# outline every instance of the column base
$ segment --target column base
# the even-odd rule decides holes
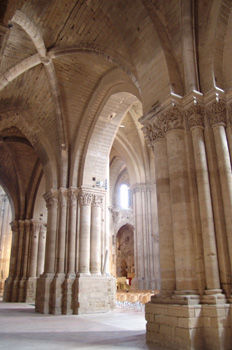
[[[115,308],[116,292],[116,281],[114,277],[108,276],[85,276],[81,275],[76,278],[75,285],[75,300],[77,301],[76,308],[73,313],[77,314],[100,313],[107,312]]]
[[[21,302],[25,302],[26,292],[26,284],[27,280],[25,276],[24,278],[21,279],[19,283],[19,294],[18,301]]]
[[[15,278],[13,281],[12,290],[12,296],[11,301],[14,302],[18,302],[19,300],[19,288],[20,280],[19,278]]]
[[[11,302],[12,300],[12,293],[13,283],[13,279],[12,277],[8,277],[5,281],[4,287],[3,300],[5,302]]]
[[[219,305],[187,305],[161,304],[156,304],[152,302],[146,304],[145,311],[147,323],[147,331],[146,336],[147,342],[150,342],[169,347],[172,349],[185,350],[228,350],[232,348],[231,323],[231,307],[229,304]]]
[[[64,294],[64,288],[65,274],[63,273],[60,273],[56,274],[51,284],[50,292],[51,312],[51,313],[56,315],[60,315],[62,314],[62,310]]]
[[[37,281],[36,294],[35,307],[35,311],[43,314],[47,314],[52,313],[52,302],[51,297],[52,293],[51,288],[52,290],[51,285],[54,278],[54,273],[44,273],[39,277]]]
[[[64,314],[68,315],[73,314],[77,307],[77,302],[74,297],[75,295],[75,286],[76,274],[74,273],[70,274],[69,274],[65,277],[64,284],[64,295],[62,309],[62,314]]]
[[[36,295],[36,290],[37,282],[38,278],[36,277],[29,277],[26,282],[26,290],[25,295],[26,293],[25,301],[28,303],[35,303]]]

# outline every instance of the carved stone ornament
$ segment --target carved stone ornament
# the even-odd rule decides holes
[[[226,104],[220,101],[221,102],[214,102],[211,106],[207,113],[208,113],[211,127],[216,126],[214,125],[221,124],[226,125],[226,113],[227,111]]]
[[[187,110],[186,115],[190,129],[194,127],[204,127],[204,117],[206,112],[205,111],[203,107],[199,105],[195,105],[193,106]]]
[[[184,129],[184,120],[183,115],[180,110],[176,107],[174,107],[172,108],[164,114],[163,129],[164,129],[165,133],[171,130],[178,129]]]
[[[92,202],[92,206],[101,206],[103,202],[103,196],[101,195],[94,195],[93,198]]]
[[[32,222],[31,225],[31,234],[33,235],[37,235],[38,234],[40,230],[41,224],[37,222]],[[38,236],[34,237],[36,238]]]
[[[92,199],[93,198],[92,194],[86,193],[81,193],[79,197],[80,205],[91,205]]]
[[[11,229],[13,234],[18,232],[19,230],[18,222],[19,221],[15,220],[14,221],[10,223]]]
[[[232,125],[232,103],[231,103],[228,110],[228,123]]]
[[[57,205],[58,201],[57,197],[57,193],[55,192],[49,192],[45,194],[44,197],[44,198],[46,202],[46,207],[49,208],[54,207],[52,206]]]
[[[152,122],[145,124],[145,125],[142,130],[144,132],[145,136],[149,141],[151,143],[156,140],[160,138],[164,138],[165,136],[165,134],[163,128],[163,120],[161,115],[157,115]]]
[[[69,191],[69,205],[72,206],[76,206],[77,204],[77,189],[73,188],[70,188]]]
[[[58,198],[59,206],[62,207],[66,206],[67,204],[67,190],[65,189],[60,189],[58,194]]]

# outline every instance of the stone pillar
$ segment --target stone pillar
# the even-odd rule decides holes
[[[12,243],[11,252],[10,265],[9,276],[6,281],[5,284],[3,300],[7,302],[8,302],[12,301],[12,297],[13,281],[16,275],[17,253],[18,246],[19,234],[18,222],[19,221],[15,220],[11,222],[12,236]]]
[[[40,227],[39,238],[38,248],[37,267],[37,271],[36,273],[37,277],[41,277],[40,276],[44,271],[45,253],[46,235],[46,225],[45,223],[41,223]]]
[[[35,298],[36,291],[37,275],[37,264],[38,250],[38,246],[40,227],[41,223],[37,221],[32,219],[31,221],[30,240],[30,254],[28,270],[28,277],[26,291],[26,302],[34,302]]]
[[[19,230],[19,235],[17,251],[17,258],[16,275],[13,283],[12,300],[14,302],[18,302],[19,300],[19,295],[20,279],[22,276],[22,272],[21,274],[22,268],[22,262],[23,250],[24,230],[24,221],[22,220],[18,220]]]
[[[204,258],[206,277],[206,288],[205,295],[217,294],[221,294],[219,274],[218,263],[214,222],[210,185],[208,171],[207,158],[205,146],[203,130],[204,126],[204,111],[199,107],[193,107],[189,112],[189,118],[188,120],[192,136],[192,140],[193,144],[195,165],[197,180],[199,203],[202,235],[203,241]]]
[[[80,208],[80,240],[79,263],[79,273],[82,274],[90,274],[90,238],[91,216],[91,212],[92,194],[85,192],[82,190],[79,196]]]
[[[67,272],[70,276],[71,275],[75,274],[75,260],[76,258],[75,253],[76,253],[75,249],[76,245],[77,215],[77,189],[75,188],[70,188],[69,191],[69,218],[68,239],[68,265]]]
[[[142,197],[141,188],[139,185],[134,188],[133,189],[133,207],[135,224],[134,245],[134,257],[135,273],[135,277],[132,281],[132,285],[133,289],[145,289],[144,280],[145,280],[144,271],[144,259],[145,261],[144,252],[144,236],[143,238],[144,233],[143,229],[142,202]]]
[[[173,107],[164,116],[165,124],[167,129],[166,133],[167,145],[168,163],[170,183],[170,193],[172,213],[175,260],[176,274],[176,294],[197,294],[197,283],[195,263],[195,257],[193,235],[191,224],[192,220],[189,188],[187,168],[187,158],[185,142],[183,115],[179,108]]]
[[[101,209],[103,198],[101,195],[95,194],[93,197],[91,211],[91,230],[90,251],[90,270],[91,274],[98,275],[102,274],[101,273],[101,220]]]
[[[65,244],[66,232],[66,228],[67,222],[66,224],[67,208],[67,190],[62,188],[60,188],[58,194],[59,219],[58,234],[58,251],[57,256],[58,254],[57,269],[57,274],[64,274],[65,254]]]
[[[46,246],[45,257],[45,266],[43,275],[41,275],[37,282],[35,311],[42,313],[52,313],[52,304],[51,300],[53,291],[51,284],[53,280],[55,272],[55,267],[56,245],[57,219],[57,215],[58,191],[53,189],[44,195],[48,211],[47,228]]]
[[[63,314],[72,314],[76,308],[76,304],[77,302],[75,297],[75,293],[73,293],[75,279],[76,277],[76,259],[79,259],[76,255],[77,225],[77,196],[78,192],[77,188],[70,187],[68,191],[68,209],[69,213],[68,228],[68,239],[67,246],[68,244],[67,268],[67,272],[66,277],[64,283],[64,291],[63,310]]]
[[[150,119],[145,124],[143,130],[145,135],[153,149],[155,160],[155,168],[157,196],[157,200],[158,220],[159,226],[158,230],[160,253],[161,294],[164,296],[171,296],[176,288],[175,262],[174,255],[173,228],[172,230],[172,217],[170,193],[170,183],[168,166],[167,145],[165,138],[165,133],[163,129],[163,122],[162,118],[153,116],[153,113],[149,113],[146,119]]]
[[[23,260],[22,277],[20,281],[19,301],[21,302],[25,302],[26,298],[26,290],[28,270],[29,249],[30,233],[30,224],[31,224],[30,220],[25,220],[24,223],[25,223],[24,242]]]
[[[211,107],[209,111],[210,117],[210,123],[213,129],[214,138],[215,142],[217,158],[217,165],[218,165],[220,181],[223,203],[225,219],[227,236],[228,244],[230,255],[230,265],[232,270],[232,219],[232,180],[231,165],[229,149],[225,127],[226,125],[226,105],[221,102],[214,102]]]
[[[52,313],[57,314],[61,314],[62,312],[63,295],[63,291],[65,275],[65,258],[66,244],[67,212],[67,189],[60,188],[58,192],[58,215],[59,219],[58,228],[58,238],[57,261],[57,267],[54,281],[53,282],[52,306]]]
[[[0,189],[0,295],[2,295],[3,294],[4,286],[5,279],[8,277],[9,273],[10,254],[11,232],[10,227],[9,225],[12,219],[11,218],[11,210],[9,201],[6,195],[2,190],[2,194],[1,192],[1,187]]]

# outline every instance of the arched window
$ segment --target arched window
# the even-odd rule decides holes
[[[130,208],[129,207],[129,189],[128,185],[124,184],[123,183],[120,187],[120,204],[121,208],[126,209]]]

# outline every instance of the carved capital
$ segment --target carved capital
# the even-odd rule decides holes
[[[53,191],[55,190],[51,191],[47,193],[43,196],[46,202],[46,206],[48,209],[57,205],[58,201],[57,196],[58,198],[57,193],[57,191]]]
[[[68,194],[69,198],[69,206],[76,206],[77,204],[77,198],[78,190],[75,188],[69,188]]]
[[[10,223],[11,229],[13,234],[16,233],[18,233],[19,229],[18,220],[15,220]]]
[[[103,196],[101,195],[94,195],[92,201],[92,206],[97,206],[101,207],[103,202]]]
[[[58,195],[58,199],[59,207],[63,207],[67,206],[67,189],[59,189]]]
[[[204,108],[200,105],[195,105],[193,106],[187,110],[186,115],[188,122],[189,128],[191,129],[195,127],[199,127],[204,128],[204,117],[206,113]]]
[[[165,133],[163,129],[163,119],[161,115],[158,115],[154,117],[154,118],[151,122],[147,122],[143,128],[142,129],[143,133],[144,133],[146,138],[149,140],[150,144],[158,139],[163,138],[165,137]]]
[[[91,205],[93,197],[93,195],[89,193],[82,193],[79,195],[79,199],[80,205]]]
[[[165,132],[165,133],[169,131],[179,129],[183,130],[184,128],[184,118],[182,113],[179,108],[175,107],[173,107],[165,113],[164,112],[163,128]]]
[[[214,127],[215,125],[220,124],[226,125],[226,114],[227,110],[226,105],[224,102],[218,101],[220,102],[215,102],[212,104],[207,112],[209,117],[211,127]]]
[[[40,230],[41,224],[38,222],[31,221],[31,234],[33,235],[37,235],[38,234]],[[38,236],[35,236],[35,237],[36,238]]]

